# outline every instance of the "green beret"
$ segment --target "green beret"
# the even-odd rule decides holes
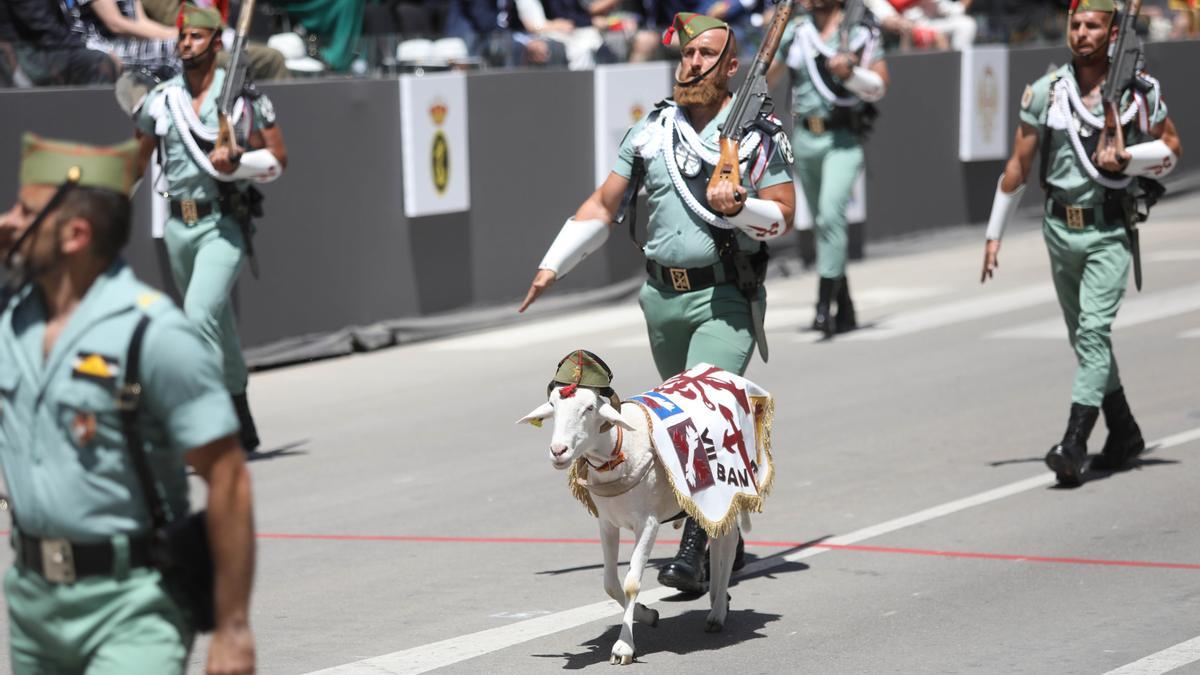
[[[220,12],[214,8],[204,8],[185,2],[181,6],[176,23],[177,29],[182,29],[186,27],[201,28],[215,30],[221,29],[223,24]]]
[[[118,145],[103,147],[43,138],[27,132],[22,139],[21,165],[19,175],[20,185],[46,185],[57,186],[71,180],[80,186],[99,188],[129,195],[136,179],[138,144],[134,138]]]
[[[728,30],[728,24],[716,18],[702,14],[687,12],[680,12],[675,15],[673,22],[664,35],[663,44],[668,46],[674,33],[678,35],[680,48],[684,47],[691,41],[703,33],[713,29],[723,29]]]
[[[1077,12],[1095,11],[1100,12],[1112,13],[1116,11],[1114,0],[1072,0],[1070,11],[1071,15]]]

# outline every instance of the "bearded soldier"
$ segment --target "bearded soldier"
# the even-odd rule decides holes
[[[202,609],[175,582],[177,575],[163,563],[158,514],[182,522],[189,512],[187,466],[207,484],[206,522],[214,577],[212,597],[200,598],[216,612],[206,671],[213,673],[252,673],[256,659],[249,612],[255,553],[251,478],[237,439],[237,418],[221,380],[219,361],[171,300],[139,282],[121,256],[131,228],[130,194],[135,184],[136,142],[104,147],[24,135],[17,195],[13,206],[0,216],[0,257],[15,277],[14,294],[0,308],[0,461],[10,498],[14,566],[4,575],[11,667],[16,675],[58,673],[101,675],[167,675],[184,673]]]
[[[882,39],[877,29],[863,24],[843,26],[844,17],[841,0],[812,0],[810,13],[793,20],[783,38],[768,76],[774,84],[786,71],[791,71],[793,127],[792,146],[795,156],[795,166],[813,222],[818,276],[818,296],[812,328],[828,337],[857,328],[857,321],[846,275],[849,238],[846,212],[851,192],[864,163],[863,140],[876,113],[872,103],[884,97],[889,75],[883,58]],[[838,304],[836,318],[831,313],[832,303]]]
[[[1175,167],[1182,149],[1156,79],[1139,72],[1128,90],[1121,93],[1116,132],[1124,136],[1125,149],[1099,142],[1105,123],[1101,90],[1110,74],[1109,47],[1117,32],[1114,0],[1073,0],[1069,16],[1068,43],[1073,55],[1071,62],[1028,86],[1023,96],[1013,153],[998,184],[987,232],[981,282],[991,277],[997,267],[1002,231],[1014,215],[1036,152],[1041,149],[1040,180],[1048,196],[1044,205],[1043,234],[1049,251],[1054,284],[1078,363],[1066,433],[1044,458],[1062,485],[1080,484],[1087,454],[1086,443],[1102,408],[1109,432],[1102,452],[1092,466],[1116,469],[1141,454],[1145,443],[1125,396],[1111,344],[1111,328],[1125,291],[1128,277],[1136,239],[1136,199],[1157,189],[1149,177],[1161,177]]]
[[[222,356],[225,380],[242,425],[242,445],[248,452],[260,445],[246,395],[247,375],[229,295],[251,243],[251,215],[260,215],[260,195],[248,182],[269,182],[280,176],[286,163],[286,147],[269,98],[250,87],[240,95],[231,115],[237,147],[213,147],[218,137],[217,100],[228,73],[216,65],[216,55],[221,49],[221,19],[218,11],[184,4],[180,10],[178,49],[185,71],[149,92],[135,116],[140,142],[139,167],[143,172],[157,147],[165,176],[170,215],[164,233],[175,283],[183,294],[185,315],[196,323],[207,343]]]
[[[742,140],[740,156],[745,186],[722,180],[709,188],[709,177],[718,159],[718,134],[732,107],[728,81],[738,70],[736,41],[725,22],[696,13],[678,13],[663,42],[678,34],[682,55],[675,77],[674,95],[625,134],[613,172],[564,225],[542,261],[520,310],[524,310],[556,280],[602,246],[623,203],[636,199],[637,182],[644,178],[650,209],[647,240],[644,249],[649,277],[638,297],[645,316],[654,361],[663,380],[704,361],[742,375],[764,330],[756,320],[766,302],[761,282],[768,261],[765,243],[791,229],[794,205],[786,135],[754,131]],[[694,592],[702,591],[707,583],[703,556],[708,537],[702,527],[688,519],[678,557],[660,571],[659,583]],[[738,269],[752,276],[749,293],[742,291]]]

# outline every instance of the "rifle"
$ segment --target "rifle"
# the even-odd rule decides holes
[[[233,133],[232,118],[233,106],[240,95],[246,82],[248,67],[248,59],[245,53],[245,47],[256,0],[243,0],[239,15],[234,42],[230,52],[230,58],[226,75],[218,102],[219,131],[216,147],[229,149],[235,153],[238,149],[237,141]]]
[[[1131,87],[1144,88],[1135,75],[1143,66],[1143,52],[1135,27],[1143,0],[1130,0],[1121,18],[1116,41],[1113,47],[1109,69],[1102,91],[1105,124],[1098,142],[1098,148],[1114,147],[1119,155],[1125,151],[1125,143],[1120,124],[1120,102],[1125,91]],[[1126,204],[1124,226],[1130,241],[1130,248],[1133,261],[1135,286],[1140,292],[1142,284],[1139,235],[1136,219],[1136,209]]]
[[[235,37],[225,78],[218,102],[218,118],[219,128],[216,148],[229,148],[232,153],[237,154],[241,152],[234,133],[232,118],[234,104],[241,95],[246,83],[249,63],[245,52],[245,47],[256,0],[243,0],[239,14]],[[220,182],[222,208],[231,212],[241,229],[251,272],[256,279],[260,275],[253,244],[253,234],[250,223],[251,211],[258,207],[249,203],[250,195],[241,195],[233,184]],[[243,114],[251,114],[248,110]]]
[[[863,23],[866,17],[866,8],[864,0],[845,0],[842,12],[842,18],[838,29],[840,46],[839,51],[844,54],[849,54],[851,50],[851,42],[852,32],[855,27]]]
[[[775,14],[747,76],[739,88],[728,117],[720,132],[720,157],[707,186],[712,188],[722,181],[729,181],[736,186],[740,184],[739,152],[741,141],[747,133],[758,125],[761,113],[770,110],[771,102],[766,81],[766,74],[776,52],[792,12],[794,0],[777,0]],[[735,199],[741,200],[735,192]]]
[[[776,11],[753,63],[733,102],[727,119],[720,129],[720,155],[708,184],[709,189],[727,180],[736,187],[741,184],[739,160],[740,143],[747,133],[756,128],[762,129],[764,133],[776,134],[780,128],[764,118],[764,113],[771,111],[772,104],[766,80],[767,73],[791,16],[794,0],[776,0]],[[765,363],[769,355],[764,328],[764,309],[757,296],[761,283],[760,275],[749,256],[737,253],[736,236],[734,231],[710,226],[718,254],[728,273],[732,273],[735,284],[748,302],[754,326],[755,340],[761,357]],[[741,201],[741,195],[735,191],[735,201]],[[765,274],[765,255],[763,265]]]

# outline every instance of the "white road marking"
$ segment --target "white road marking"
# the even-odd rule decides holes
[[[1160,675],[1190,664],[1200,661],[1200,637],[1196,637],[1116,669],[1109,671],[1103,675]]]
[[[1005,292],[993,293],[982,289],[970,298],[949,302],[926,309],[903,313],[882,320],[873,329],[859,331],[838,338],[838,341],[879,341],[941,327],[1053,302],[1055,298],[1053,287],[1050,283],[1040,283]]]
[[[610,618],[619,613],[619,606],[611,599],[503,626],[460,636],[310,673],[307,675],[352,675],[362,673],[384,674],[419,673],[447,666],[592,622]],[[1056,480],[1051,472],[1038,475],[968,497],[950,502],[827,540],[821,543],[844,545],[855,543],[1051,484]],[[759,573],[786,563],[809,558],[831,550],[814,546],[783,556],[772,556],[746,565],[735,577],[739,578]],[[1158,451],[1200,439],[1200,426],[1148,444]],[[675,589],[660,586],[642,591],[637,598],[639,602],[649,605],[677,593]]]
[[[1178,336],[1181,338],[1200,338],[1200,329],[1196,329],[1183,332]]]
[[[1200,310],[1200,283],[1141,296],[1127,293],[1126,298],[1113,325],[1114,331],[1194,311]],[[990,333],[987,337],[999,339],[1018,338],[1043,339],[1066,339],[1066,327],[1060,316]]]
[[[1200,249],[1179,249],[1181,250],[1165,251],[1150,253],[1144,257],[1145,262],[1162,262],[1193,261],[1200,260]]]

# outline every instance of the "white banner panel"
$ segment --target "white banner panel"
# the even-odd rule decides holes
[[[616,161],[618,148],[627,130],[636,122],[653,110],[655,103],[671,95],[672,64],[668,62],[654,62],[642,64],[617,64],[597,66],[594,71],[595,131],[595,167],[596,185],[602,183],[611,171]]]
[[[988,46],[969,49],[962,52],[960,79],[960,161],[969,161],[1006,159],[1008,150],[1008,49],[1002,46]]]
[[[462,72],[432,75],[401,75],[400,81],[401,148],[403,168],[405,215],[410,218],[438,214],[467,211],[470,207],[466,77]]]
[[[866,191],[865,172],[860,172],[853,187],[847,207],[847,224],[865,223],[866,219]],[[807,201],[799,177],[794,177],[794,183],[796,194],[796,204],[794,216],[794,226],[796,230],[807,230],[812,228],[814,223],[813,218],[808,209]]]

